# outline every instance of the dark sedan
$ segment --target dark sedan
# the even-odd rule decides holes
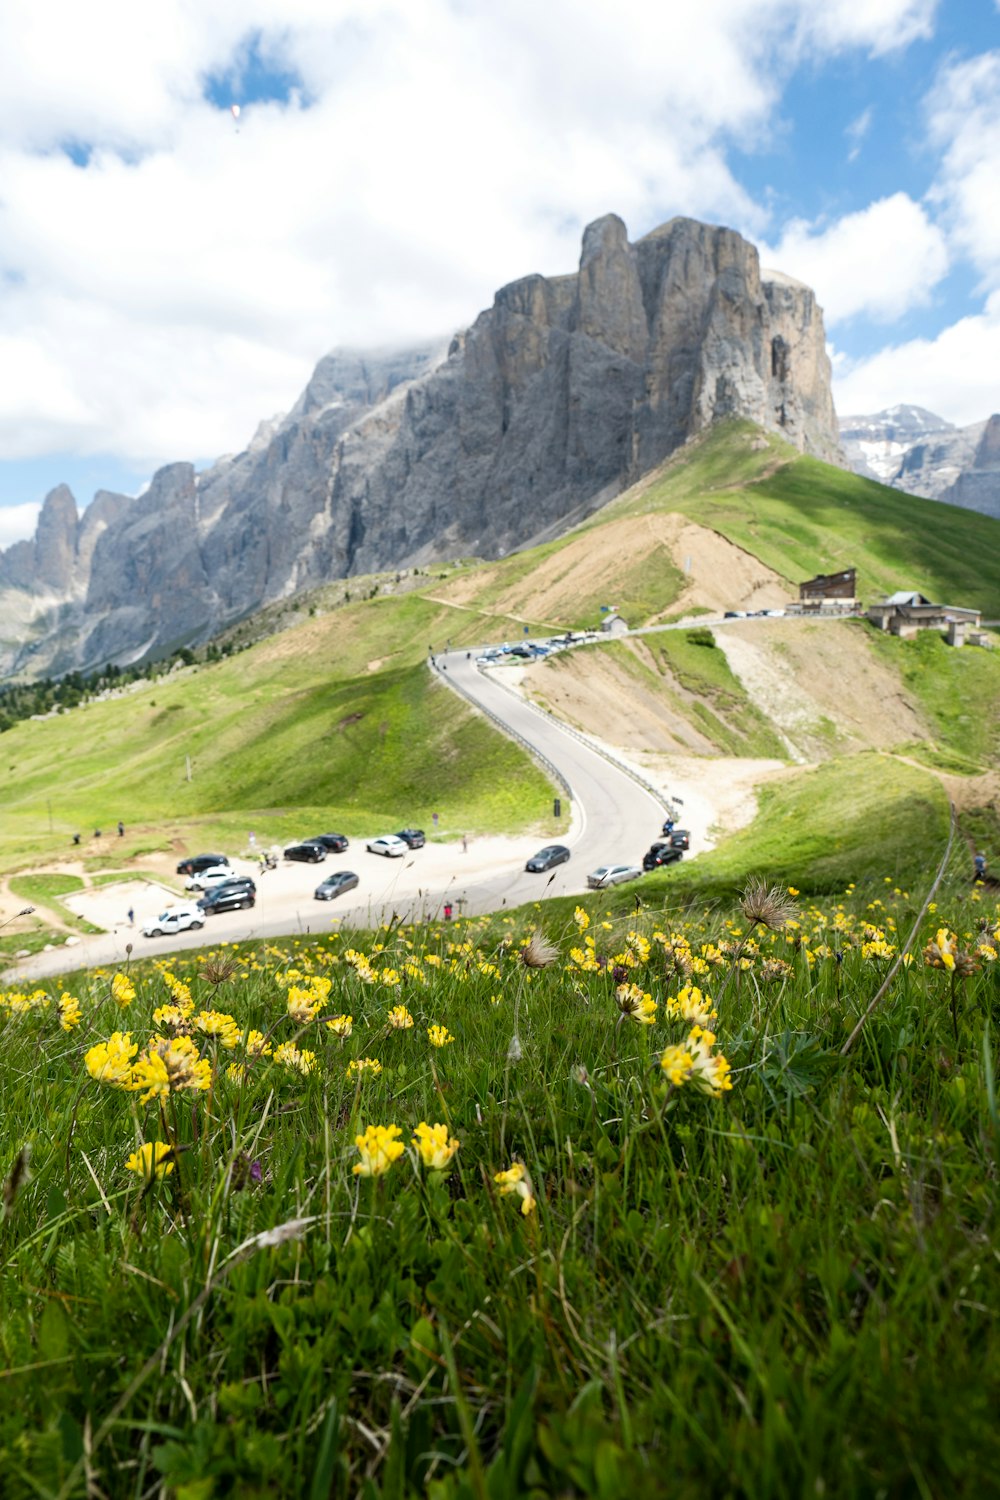
[[[313,896],[318,900],[331,900],[350,890],[357,888],[359,884],[359,878],[356,873],[348,871],[341,871],[324,879],[316,889]]]
[[[526,871],[536,873],[546,871],[570,860],[570,850],[565,846],[554,844],[543,848],[534,856],[528,860],[525,867]]]
[[[314,841],[306,841],[285,848],[284,853],[285,859],[294,861],[318,863],[325,860],[327,851],[321,843]]]
[[[412,849],[424,847],[426,841],[424,831],[418,829],[408,828],[397,831],[396,836],[401,839]]]
[[[337,833],[328,833],[310,837],[304,842],[321,844],[327,851],[337,853],[345,851],[348,847],[349,843],[347,836]]]

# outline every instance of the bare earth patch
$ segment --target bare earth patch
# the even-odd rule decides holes
[[[916,704],[908,697],[899,678],[877,659],[863,633],[848,623],[791,620],[731,621],[716,629],[716,638],[732,670],[756,705],[769,718],[796,760],[811,760],[868,749],[890,750],[897,745],[926,738],[929,730]]]
[[[791,597],[787,583],[756,559],[715,532],[672,512],[629,517],[603,525],[598,536],[594,531],[583,531],[498,596],[491,607],[517,618],[545,620],[576,618],[580,599],[603,591],[613,594],[622,581],[657,555],[687,574],[688,582],[670,613],[698,608],[719,612],[727,608],[779,608]],[[473,605],[502,574],[501,566],[448,580],[434,592],[434,598],[454,605]]]

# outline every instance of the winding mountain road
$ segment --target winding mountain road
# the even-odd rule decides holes
[[[329,904],[316,902],[311,892],[322,875],[314,866],[288,867],[259,879],[256,908],[210,918],[203,930],[149,940],[126,926],[27,958],[6,971],[4,982],[38,979],[82,968],[123,964],[128,943],[143,957],[248,939],[329,931],[332,919],[347,927],[371,927],[395,917],[407,922],[440,917],[448,901],[458,915],[475,915],[520,905],[540,897],[583,892],[589,871],[604,863],[638,862],[661,827],[665,805],[659,796],[565,725],[527,702],[503,682],[503,666],[482,671],[475,665],[475,652],[451,651],[436,656],[428,669],[529,750],[554,780],[553,794],[571,814],[570,831],[559,839],[571,849],[571,859],[548,873],[529,874],[523,866],[541,841],[523,835],[508,840],[484,862],[474,841],[467,853],[460,843],[431,843],[405,860],[389,861],[363,851],[363,844],[354,844],[343,859],[361,875],[360,900]]]

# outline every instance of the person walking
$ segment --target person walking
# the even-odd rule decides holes
[[[119,819],[117,826],[118,832],[119,837],[123,837],[125,832],[125,827],[123,821]]]
[[[974,880],[981,881],[985,879],[986,874],[987,862],[985,856],[981,851],[976,851],[974,858]]]
[[[462,845],[463,853],[468,853],[468,839],[467,835],[463,834],[462,839]]]
[[[134,926],[134,910],[131,906],[128,910],[127,914],[129,926]]]

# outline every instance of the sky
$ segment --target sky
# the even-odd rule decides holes
[[[45,493],[68,482],[82,508],[99,488],[137,493],[160,464],[185,459],[201,466],[246,446],[260,421],[291,408],[320,356],[337,346],[382,347],[442,338],[471,323],[501,285],[527,273],[575,270],[583,227],[609,211],[621,215],[633,240],[678,213],[733,227],[759,246],[762,262],[811,284],[824,310],[838,412],[857,415],[908,401],[961,425],[1000,411],[1000,0],[596,0],[88,0],[5,0],[0,10],[0,547],[31,534]]]

